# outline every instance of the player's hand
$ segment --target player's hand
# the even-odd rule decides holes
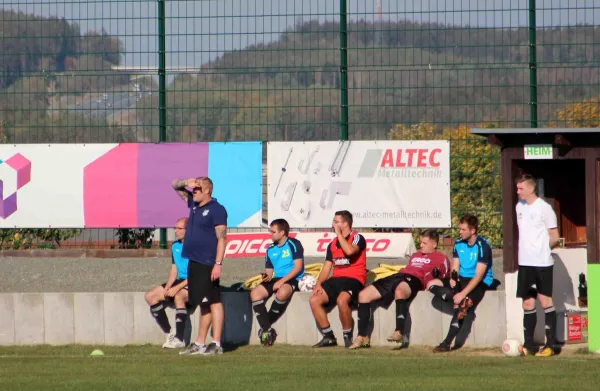
[[[322,292],[323,290],[321,283],[317,283],[314,287],[311,296],[316,296]]]
[[[187,180],[187,187],[191,188],[192,189],[197,186],[197,182],[196,178],[191,178]]]
[[[212,269],[211,276],[211,281],[214,281],[220,278],[222,266],[221,265],[217,265],[215,264]]]
[[[264,282],[268,282],[272,280],[272,274],[266,273],[262,273],[262,281]]]
[[[171,288],[171,286],[168,286],[168,285],[164,287],[164,296],[166,297],[170,297],[169,295],[169,291]]]
[[[171,287],[171,288],[167,290],[166,296],[169,297],[173,297],[177,294],[179,290],[175,287]]]
[[[451,288],[454,289],[456,286],[456,281],[452,279],[450,279],[449,282]]]
[[[465,299],[466,295],[461,292],[460,292],[454,295],[454,304],[458,305],[459,304]]]
[[[334,225],[333,227],[334,231],[338,236],[341,235],[341,229],[338,225]]]
[[[283,284],[284,282],[280,280],[276,282],[273,286],[273,291],[275,292],[279,290]]]

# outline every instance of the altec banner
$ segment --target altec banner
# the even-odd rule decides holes
[[[285,218],[292,227],[330,228],[336,210],[348,210],[354,215],[354,227],[442,228],[451,226],[450,193],[450,148],[448,140],[430,141],[392,141],[272,142],[268,143],[268,199],[269,221],[278,218]]]
[[[261,227],[262,204],[262,146],[260,142],[234,142],[230,143],[187,143],[73,144],[45,144],[0,145],[0,228],[96,228],[173,227],[177,218],[189,216],[187,205],[172,188],[172,179],[208,176],[215,182],[213,196],[227,208],[229,227]]]
[[[394,258],[410,256],[416,250],[411,233],[360,233],[364,236],[367,243],[367,256],[378,258]],[[264,257],[266,253],[266,249],[273,243],[268,233],[230,233],[228,236],[228,241],[226,249],[226,258]],[[302,244],[304,248],[304,256],[309,257],[325,257],[328,244],[332,241],[335,235],[329,232],[317,233],[290,232],[289,237],[298,239]]]

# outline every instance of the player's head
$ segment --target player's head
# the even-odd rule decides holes
[[[182,217],[176,221],[174,228],[174,234],[176,239],[179,240],[183,240],[185,234],[188,221],[188,217]]]
[[[212,198],[213,184],[212,180],[207,177],[197,177],[196,180],[196,186],[192,189],[193,198],[194,202],[198,202],[200,203],[208,201]]]
[[[530,198],[535,197],[536,183],[536,179],[532,176],[528,174],[521,175],[516,181],[517,193],[520,200],[525,200],[532,199]]]
[[[288,222],[284,219],[275,219],[270,223],[270,227],[269,231],[272,241],[276,243],[283,239],[289,235],[290,227]]]
[[[429,229],[421,232],[420,248],[422,253],[429,254],[427,253],[432,253],[436,250],[439,240],[439,233],[435,230]]]
[[[350,212],[346,210],[341,210],[343,211],[339,211],[335,212],[334,219],[333,218],[332,228],[336,226],[337,226],[342,230],[351,230],[352,228],[353,221],[353,217],[351,213]]]
[[[467,213],[462,216],[459,223],[459,234],[462,240],[469,240],[472,236],[477,235],[478,229],[478,218],[471,214]]]

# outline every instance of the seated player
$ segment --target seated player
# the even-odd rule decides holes
[[[357,302],[358,294],[364,287],[366,280],[366,242],[363,236],[352,230],[353,217],[350,211],[336,211],[333,222],[333,226],[336,236],[328,245],[324,264],[310,298],[310,306],[317,324],[323,336],[322,340],[313,346],[314,348],[333,346],[337,346],[337,341],[329,323],[325,306],[338,305],[339,316],[343,330],[343,335],[345,347],[349,347],[352,341],[353,320],[351,310],[351,305]],[[331,278],[329,277],[332,267],[333,271]]]
[[[420,250],[412,255],[407,265],[397,273],[378,280],[361,291],[358,296],[358,332],[357,337],[351,345],[349,349],[356,349],[370,346],[370,340],[367,334],[371,313],[371,303],[378,300],[382,300],[384,306],[389,306],[394,299],[396,306],[396,330],[386,339],[390,342],[403,343],[405,332],[405,322],[409,313],[409,307],[418,292],[424,290],[431,281],[441,281],[437,278],[449,276],[450,265],[446,255],[436,250],[439,239],[439,233],[434,230],[426,230],[421,233]]]
[[[185,347],[184,341],[184,334],[186,321],[188,315],[186,305],[188,301],[187,281],[188,259],[182,257],[183,240],[185,235],[188,218],[180,218],[175,225],[174,232],[176,240],[173,242],[171,250],[172,256],[172,266],[166,283],[155,287],[145,293],[145,298],[156,321],[166,335],[166,340],[162,347],[165,348],[181,348]],[[171,327],[165,311],[164,301],[173,301],[176,308],[176,328],[175,333],[172,332]]]
[[[267,249],[265,271],[262,283],[253,289],[250,293],[253,309],[256,314],[260,329],[258,333],[261,344],[268,347],[274,343],[277,337],[276,330],[271,327],[283,314],[293,294],[298,288],[298,281],[304,276],[304,268],[303,247],[300,241],[288,237],[290,228],[288,222],[283,219],[276,219],[270,223],[270,232],[273,243]],[[268,314],[265,303],[275,292],[275,297]]]
[[[461,219],[459,225],[459,232],[460,238],[454,243],[452,269],[453,278],[435,282],[428,288],[432,293],[446,301],[453,301],[455,308],[448,333],[445,340],[433,349],[434,353],[451,351],[451,344],[462,328],[464,323],[464,319],[467,314],[475,315],[475,310],[484,297],[485,293],[494,284],[494,275],[492,269],[492,248],[486,239],[478,234],[478,217],[466,213]]]

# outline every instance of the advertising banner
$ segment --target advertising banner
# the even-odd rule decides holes
[[[374,258],[391,258],[408,257],[416,250],[411,233],[359,233],[364,236],[367,243],[367,257]],[[266,253],[266,248],[270,246],[272,241],[268,232],[261,233],[229,233],[227,237],[228,241],[226,249],[226,258],[264,257]],[[312,233],[296,232],[290,232],[289,237],[297,239],[303,244],[305,257],[321,257],[325,260],[326,250],[328,245],[336,235],[330,232]]]
[[[342,141],[320,142],[270,142],[267,149],[268,189],[268,206],[269,222],[278,217],[286,219],[292,227],[321,228],[330,228],[336,210],[348,210],[354,215],[354,227],[443,228],[451,226],[450,193],[450,142],[443,140],[428,141]]]
[[[100,228],[173,227],[177,218],[189,216],[189,208],[172,187],[172,180],[209,176],[214,182],[213,196],[227,209],[229,227],[260,227],[262,206],[262,146],[260,142],[244,142],[216,143],[183,143],[71,144],[36,144],[0,145],[0,228]]]

